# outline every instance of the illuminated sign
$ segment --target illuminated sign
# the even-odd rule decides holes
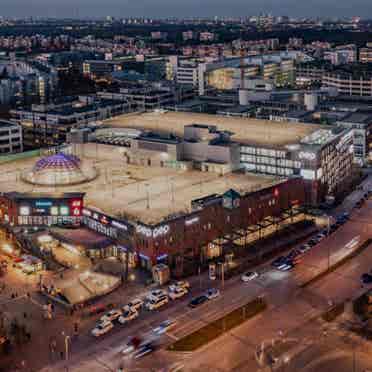
[[[309,180],[314,180],[316,179],[316,175],[314,170],[305,169],[301,169],[300,174],[304,179]]]
[[[50,208],[50,212],[52,216],[54,216],[58,215],[58,208],[57,206],[53,206]]]
[[[30,208],[27,206],[21,206],[20,209],[20,215],[22,216],[26,216],[30,215]]]
[[[143,225],[137,225],[136,228],[136,232],[146,236],[146,237],[150,237],[152,236],[152,232],[151,228],[149,228]]]
[[[38,213],[42,214],[46,213],[46,209],[41,208],[37,208],[35,211]]]
[[[199,217],[193,217],[193,218],[186,220],[185,221],[185,225],[188,226],[195,224],[195,223],[199,222],[200,218],[199,220]]]
[[[75,216],[79,216],[81,215],[81,211],[79,207],[75,208],[73,208],[72,211],[72,215]]]
[[[92,212],[89,210],[84,208],[82,211],[82,214],[85,216],[91,217],[92,216]]]
[[[80,213],[84,216],[95,219],[97,221],[103,225],[110,225],[114,228],[120,229],[123,230],[128,231],[129,227],[125,224],[109,216],[96,212],[94,212],[86,208],[82,208]],[[79,209],[81,208],[77,207],[75,207]]]
[[[127,231],[128,229],[129,228],[125,225],[115,220],[112,220],[111,224],[112,226],[117,228],[126,230]]]
[[[70,215],[69,214],[69,208],[66,206],[61,206],[60,209],[60,214],[64,216]]]
[[[170,229],[169,225],[166,225],[158,227],[153,230],[153,237],[155,238],[159,236],[165,235],[169,233]]]
[[[311,152],[306,152],[302,151],[300,152],[299,153],[299,158],[303,160],[311,160],[309,161],[315,160],[316,156],[316,154]]]
[[[137,225],[136,228],[136,232],[146,236],[147,237],[153,237],[155,238],[159,236],[165,235],[169,233],[170,229],[169,225],[166,225],[160,226],[152,230],[152,229],[146,226],[142,225]]]
[[[168,256],[168,254],[163,254],[158,256],[157,255],[157,259],[158,261],[166,259]]]
[[[36,207],[51,207],[53,203],[51,202],[53,201],[36,201],[35,204]]]
[[[109,222],[106,216],[102,215],[100,221],[102,223],[106,225],[110,223]]]
[[[80,207],[81,205],[81,201],[80,200],[76,200],[72,202],[72,207]]]

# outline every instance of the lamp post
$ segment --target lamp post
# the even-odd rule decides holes
[[[69,357],[69,350],[70,336],[65,334],[64,330],[63,332],[62,330],[62,335],[64,338],[65,355],[65,360],[68,361]]]

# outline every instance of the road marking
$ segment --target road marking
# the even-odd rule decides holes
[[[171,333],[168,333],[167,331],[166,335],[170,338],[175,341],[177,341],[180,339]]]

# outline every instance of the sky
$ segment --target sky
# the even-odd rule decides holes
[[[253,15],[261,13],[270,13],[274,15],[307,16],[351,16],[355,15],[372,16],[372,0],[0,0],[1,16],[24,17],[28,16],[69,17],[100,17],[110,15],[118,17],[155,17],[162,18],[166,17],[229,16]]]

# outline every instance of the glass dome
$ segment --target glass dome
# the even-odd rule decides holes
[[[95,168],[84,164],[82,162],[78,157],[70,154],[58,153],[38,160],[32,169],[26,172],[22,175],[22,179],[26,182],[37,185],[54,186],[72,185],[87,182],[95,178],[97,174]]]

